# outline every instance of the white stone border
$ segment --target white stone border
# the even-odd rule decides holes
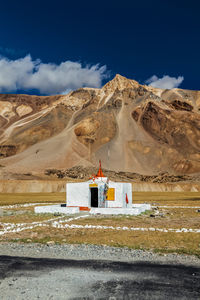
[[[32,229],[36,227],[51,227],[61,229],[97,229],[106,230],[129,231],[156,232],[171,233],[169,232],[178,233],[200,233],[200,229],[184,228],[177,228],[179,229],[171,228],[155,228],[151,227],[147,228],[139,227],[119,227],[121,226],[115,227],[111,226],[95,225],[85,224],[87,225],[67,224],[67,223],[63,225],[61,223],[74,220],[81,218],[79,217],[75,218],[72,218],[68,220],[54,221],[53,223],[49,224],[48,223],[49,221],[42,222],[35,224],[31,223],[30,225],[25,227],[19,225],[25,225],[23,224],[12,224],[16,226],[7,227],[4,231],[0,231],[0,235],[3,235],[9,233],[14,233],[29,229]],[[88,217],[86,216],[80,216],[83,217]]]
[[[151,227],[147,228],[139,227],[119,227],[121,226],[115,227],[111,226],[95,225],[85,224],[87,225],[78,225],[74,224],[68,225],[70,224],[61,225],[60,222],[54,221],[50,226],[55,227],[53,228],[68,229],[78,229],[76,228],[83,229],[90,229],[117,230],[136,231],[152,231],[157,232],[155,231],[162,232],[173,232],[178,233],[185,232],[183,233],[189,232],[196,233],[200,233],[200,229],[194,229],[188,228],[190,229],[184,228],[177,229],[173,228],[155,228]]]
[[[15,208],[26,207],[40,205],[45,205],[43,204],[48,205],[52,205],[56,203],[25,203],[27,204],[22,204],[6,205],[7,206],[1,205],[0,208],[5,209],[10,209]]]
[[[66,215],[64,216],[62,216],[51,219],[46,220],[38,222],[26,223],[16,223],[18,224],[10,223],[0,223],[1,226],[3,226],[3,230],[0,230],[0,236],[9,233],[14,233],[29,229],[32,229],[36,227],[47,226],[51,225],[49,224],[47,224],[60,219],[59,223],[66,222],[70,222],[84,217],[88,217],[90,215],[79,216],[74,218],[70,218],[66,220]],[[64,219],[65,220],[60,220],[62,219]]]
[[[200,207],[198,206],[193,206],[195,207],[189,206],[169,206],[165,205],[167,206],[163,206],[157,205],[158,206],[154,205],[153,204],[152,208],[158,208],[156,207],[161,208],[184,208],[188,209],[186,208],[191,209],[200,209]]]
[[[167,233],[171,232],[176,233],[200,233],[200,229],[184,228],[155,228],[151,227],[147,228],[139,227],[122,227],[118,226],[118,227],[98,225],[94,225],[86,224],[87,225],[68,224],[69,222],[83,218],[89,217],[89,213],[88,215],[84,215],[75,217],[68,218],[67,216],[61,216],[38,222],[26,223],[16,223],[18,224],[10,223],[0,223],[3,227],[3,230],[0,230],[0,236],[9,233],[14,233],[19,232],[37,227],[50,227],[62,229],[93,229],[127,231],[132,231],[153,232],[160,232]],[[43,203],[30,203],[28,204],[24,204],[20,205],[20,204],[6,206],[2,206],[2,208],[8,208],[25,207],[39,205]],[[199,209],[200,207],[175,206],[161,206],[153,206],[151,207],[168,208],[184,208]],[[44,203],[47,204],[53,204],[51,203]],[[61,224],[65,222],[67,224]]]

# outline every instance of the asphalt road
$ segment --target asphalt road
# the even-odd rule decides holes
[[[0,256],[0,300],[9,299],[60,299],[108,299],[112,300],[119,299],[182,299],[200,299],[200,267],[169,264],[165,264],[136,262],[132,263],[101,260],[75,260],[38,258],[7,256]]]

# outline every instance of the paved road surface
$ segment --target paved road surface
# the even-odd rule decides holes
[[[15,300],[20,299],[59,299],[108,299],[112,300],[119,299],[169,299],[167,300],[176,299],[200,299],[200,267],[169,264],[134,262],[133,263],[96,260],[76,260],[36,258],[11,256],[0,256],[0,300],[9,299]]]

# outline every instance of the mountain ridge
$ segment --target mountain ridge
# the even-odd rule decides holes
[[[104,166],[111,170],[133,172],[148,175],[154,175],[160,172],[168,172],[174,174],[192,174],[200,172],[200,91],[193,91],[180,89],[164,90],[140,84],[136,81],[117,74],[113,79],[104,85],[101,89],[81,88],[66,95],[46,96],[36,96],[8,94],[0,94],[0,166],[0,175],[2,179],[8,173],[24,173],[29,172],[42,174],[49,168],[65,169],[80,165],[85,167],[97,165],[100,158]]]

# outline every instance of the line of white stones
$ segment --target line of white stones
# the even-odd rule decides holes
[[[52,227],[56,228],[67,229],[65,228],[72,229],[104,229],[118,230],[137,231],[149,231],[168,232],[177,232],[175,233],[185,232],[200,233],[200,229],[192,229],[182,228],[178,229],[172,228],[155,228],[151,227],[147,228],[137,227],[119,227],[121,226],[115,227],[111,226],[93,225],[88,225],[90,224],[82,225],[78,225],[74,224],[68,225],[70,224],[61,225],[60,222],[56,222],[56,221],[51,224]]]
[[[40,205],[45,205],[56,204],[54,203],[27,203],[25,204],[17,204],[4,206],[0,206],[0,208],[4,209],[8,209],[17,208],[26,207]]]
[[[200,209],[200,207],[198,206],[166,206],[168,205],[164,206],[156,205],[158,206],[152,206],[152,208],[158,208],[156,207],[161,208],[185,208],[188,209],[186,208],[191,209]]]
[[[54,221],[53,223],[49,224],[47,222],[43,223],[38,223],[34,225],[31,225],[23,227],[17,227],[11,230],[10,230],[2,231],[1,230],[0,235],[3,235],[7,233],[14,233],[22,231],[28,229],[32,229],[36,227],[50,227],[62,229],[98,229],[105,230],[132,231],[136,231],[149,232],[147,231],[156,232],[162,232],[167,233],[171,232],[178,233],[200,233],[200,229],[184,228],[178,228],[180,229],[172,228],[155,228],[151,227],[147,228],[137,227],[119,227],[121,226],[115,227],[111,226],[95,225],[90,225],[88,224],[84,225],[70,224],[66,224],[62,225],[60,222]],[[78,217],[79,218],[74,218],[74,220],[80,218]]]
[[[55,220],[60,220],[56,222],[59,224],[60,223],[72,222],[71,221],[86,217],[90,216],[88,215],[82,215],[84,216],[80,216],[68,219],[66,216],[62,216],[46,220],[38,222],[26,223],[16,223],[18,224],[10,223],[0,223],[1,227],[2,225],[4,230],[0,231],[0,236],[9,233],[14,233],[22,231],[28,229],[32,229],[36,227],[47,226],[51,225],[47,223],[55,222]]]

